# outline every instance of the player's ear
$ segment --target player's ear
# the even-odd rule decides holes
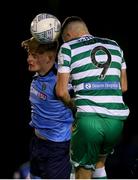
[[[62,35],[62,38],[64,42],[68,41],[69,39],[70,41],[71,35],[70,33],[66,33]]]

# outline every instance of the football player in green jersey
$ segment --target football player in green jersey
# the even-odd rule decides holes
[[[105,163],[107,155],[111,152],[121,136],[123,128],[124,122],[127,118],[129,114],[129,110],[123,100],[123,94],[127,89],[127,83],[126,64],[124,59],[122,50],[116,41],[105,38],[94,37],[90,34],[85,22],[79,17],[73,16],[65,19],[64,23],[62,25],[62,38],[64,42],[61,46],[58,55],[58,77],[56,89],[57,96],[68,106],[77,106],[77,111],[73,128],[70,153],[72,162],[75,168],[75,175],[77,179],[91,179],[91,177],[96,178],[106,178]],[[71,79],[75,94],[74,103],[71,99],[67,90],[68,83]]]

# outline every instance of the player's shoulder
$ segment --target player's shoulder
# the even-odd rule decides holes
[[[59,52],[64,52],[69,50],[70,52],[71,48],[71,43],[70,45],[69,41],[65,42],[61,45]]]
[[[63,43],[62,46],[67,47],[67,46],[71,46],[79,42],[78,40],[81,38],[78,38],[80,37],[76,38],[70,40]]]
[[[96,42],[100,42],[104,44],[109,44],[117,46],[119,46],[117,42],[117,41],[114,40],[109,38],[101,37],[97,37],[95,36],[94,38]]]

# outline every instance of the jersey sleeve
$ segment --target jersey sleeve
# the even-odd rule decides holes
[[[124,57],[123,51],[121,49],[121,55],[122,61],[121,66],[122,64],[121,69],[126,69],[127,67],[126,68],[126,63]]]
[[[123,50],[122,50],[117,42],[113,40],[119,48],[119,49],[121,56],[121,61],[122,59],[121,64],[121,69],[126,69],[127,68],[126,63],[124,57],[124,55]]]
[[[70,73],[71,69],[70,70],[71,58],[71,51],[70,46],[66,43],[64,43],[60,48],[58,55],[58,72],[61,73]]]

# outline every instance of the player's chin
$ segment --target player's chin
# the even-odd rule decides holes
[[[35,67],[31,66],[29,66],[28,69],[30,72],[37,72],[37,69]]]

